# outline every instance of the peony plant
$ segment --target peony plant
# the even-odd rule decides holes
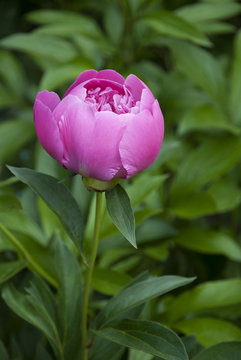
[[[82,73],[66,92],[62,101],[56,93],[45,90],[38,93],[34,105],[34,120],[37,136],[44,149],[65,168],[81,176],[86,187],[96,193],[96,202],[95,219],[93,227],[93,242],[89,244],[90,250],[87,254],[83,251],[82,230],[81,214],[77,203],[66,187],[53,177],[27,169],[9,168],[17,177],[31,187],[59,217],[70,237],[75,243],[78,254],[82,260],[79,266],[75,257],[61,241],[57,240],[57,267],[61,274],[56,280],[30,258],[32,268],[58,290],[57,308],[59,312],[60,336],[57,327],[54,333],[47,331],[46,335],[57,359],[68,360],[104,359],[105,355],[99,341],[107,341],[107,347],[112,343],[111,351],[121,350],[120,355],[127,346],[167,360],[188,360],[188,355],[180,338],[171,330],[159,323],[140,319],[142,306],[151,299],[178,287],[190,283],[193,279],[176,276],[152,276],[145,273],[132,280],[122,291],[110,299],[94,319],[89,319],[91,285],[100,234],[102,207],[102,193],[105,192],[107,209],[113,222],[127,240],[136,248],[134,215],[127,193],[118,183],[121,179],[127,179],[144,170],[154,162],[161,148],[164,134],[164,120],[159,104],[148,87],[134,75],[130,75],[125,79],[114,70],[90,70]],[[29,316],[18,310],[26,320],[36,325],[34,308],[38,312],[35,299],[44,299],[43,294],[38,293],[39,289],[47,291],[45,286],[38,284],[33,291],[31,312]],[[3,295],[10,307],[9,291]],[[48,300],[47,313],[51,302],[48,291],[45,296]],[[85,280],[82,286],[81,273],[82,267]],[[38,327],[45,332],[46,324]],[[22,300],[15,305],[21,307]],[[65,270],[66,266],[72,271]]]

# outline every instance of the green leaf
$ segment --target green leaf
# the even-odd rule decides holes
[[[178,67],[186,76],[192,80],[195,85],[197,85],[213,98],[217,101],[221,109],[226,106],[228,94],[227,86],[227,82],[220,62],[219,62],[208,52],[191,44],[185,43],[180,43],[172,41],[167,44],[171,49],[176,60]]]
[[[150,246],[144,248],[143,251],[146,255],[156,260],[162,261],[166,260],[167,256],[169,255],[168,246],[166,242],[158,245]]]
[[[120,41],[123,33],[124,27],[124,20],[122,12],[122,8],[117,5],[119,4],[112,3],[107,7],[105,12],[104,15],[104,25],[107,33],[109,37],[114,44],[118,44]]]
[[[19,179],[26,184],[38,195],[42,198],[45,202],[55,213],[60,219],[69,235],[79,250],[82,246],[82,239],[83,225],[81,213],[77,203],[70,192],[63,184],[59,183],[57,179],[48,175],[43,174],[30,169],[11,167],[9,166],[10,171]]]
[[[189,357],[191,359],[203,349],[203,346],[197,342],[196,336],[195,335],[192,335],[188,336],[182,337],[182,341],[185,347]]]
[[[47,59],[54,62],[59,63],[65,62],[70,60],[77,56],[77,53],[75,49],[71,44],[71,43],[53,36],[38,34],[33,32],[31,33],[19,33],[11,35],[5,38],[0,40],[0,46],[9,49],[22,51],[35,56]]]
[[[240,101],[241,85],[241,70],[240,66],[241,58],[241,31],[239,31],[236,36],[234,44],[234,54],[233,59],[231,76],[230,83],[230,112],[235,122],[239,125],[241,124],[241,105]]]
[[[198,316],[193,318],[184,320],[174,325],[176,329],[180,331],[187,335],[196,334],[197,339],[203,346],[208,347],[214,345],[218,343],[232,341],[241,341],[241,330],[236,326],[235,326],[229,322],[224,320],[207,317],[199,318]]]
[[[125,190],[119,185],[111,190],[106,192],[106,203],[108,212],[113,222],[118,229],[127,240],[135,247],[137,247],[136,243],[135,232],[135,220],[133,212],[129,198]]]
[[[201,145],[196,149],[190,152],[189,154],[180,165],[177,171],[176,176],[173,182],[171,192],[172,199],[178,196],[201,189],[205,185],[214,180],[219,176],[230,169],[239,161],[241,152],[241,142],[239,137],[227,136],[221,136],[217,137],[214,137],[203,140]]]
[[[241,200],[241,190],[239,186],[232,180],[234,179],[227,179],[223,178],[225,179],[221,179],[210,186],[207,192],[214,200],[216,204],[216,211],[219,212],[226,212],[234,209],[240,204]]]
[[[0,223],[0,250],[15,249],[20,255],[25,257],[27,261],[27,265],[31,270],[36,272],[42,276],[50,282],[53,286],[57,286],[56,275],[51,262],[53,253],[53,249],[46,247],[40,245],[35,239],[28,235],[16,231],[11,233],[5,226]]]
[[[168,175],[167,174],[161,175],[153,175],[146,173],[147,174],[142,174],[136,178],[134,182],[126,188],[127,191],[133,208],[134,208],[139,205],[147,199],[150,194],[157,189],[162,186],[163,182],[167,179]]]
[[[152,194],[156,189],[162,186],[163,182],[167,177],[167,175],[158,175],[142,174],[138,176],[132,184],[126,187],[126,190],[130,199],[130,203],[134,209],[136,207],[147,200],[148,196]],[[101,233],[100,237],[104,238],[115,235],[118,231],[111,220],[106,210],[105,209],[102,218],[101,229]],[[135,213],[135,223],[136,227],[146,218],[155,214],[159,212],[159,210],[153,209],[145,209],[139,211]],[[85,235],[90,239],[92,232],[92,224],[88,223],[86,233]]]
[[[25,234],[29,235],[31,237],[41,245],[46,246],[47,246],[48,242],[48,241],[47,237],[45,237],[39,226],[29,217],[24,214],[24,212],[18,211],[13,210],[13,211],[0,214],[0,223],[1,223],[10,230],[16,231]]]
[[[10,360],[10,359],[7,352],[6,348],[5,348],[3,343],[0,339],[0,356],[1,360]]]
[[[216,281],[212,281],[204,283],[195,287],[191,290],[183,292],[180,296],[176,297],[169,305],[165,315],[168,319],[168,321],[175,322],[180,319],[185,315],[189,313],[198,313],[208,311],[210,314],[212,310],[216,310],[225,306],[229,306],[241,303],[241,294],[240,290],[241,284],[241,279],[237,278],[231,279],[220,280]]]
[[[120,291],[131,279],[131,277],[130,276],[114,270],[95,267],[93,274],[91,286],[93,289],[98,291],[103,294],[110,295],[114,295]]]
[[[34,10],[36,11],[32,11],[27,14],[26,15],[26,19],[31,22],[38,24],[49,24],[56,23],[71,22],[79,20],[78,14],[68,11],[47,10]]]
[[[30,140],[31,140],[34,134],[34,125],[28,121],[16,120],[10,120],[0,123],[0,141],[1,145],[0,152],[0,161],[4,160],[11,155],[17,151],[23,146]]]
[[[209,193],[203,192],[198,193],[194,193],[176,197],[178,198],[173,197],[169,206],[169,212],[174,215],[181,218],[187,219],[191,219],[215,213],[217,209],[216,210],[216,205],[215,201]]]
[[[107,359],[116,360],[120,360],[125,349],[125,348],[117,344],[99,337],[97,337],[94,342],[92,347],[89,349],[90,359],[91,360],[100,360]]]
[[[61,347],[60,342],[56,326],[44,307],[37,299],[30,295],[26,295],[22,294],[16,290],[13,286],[5,286],[3,289],[2,296],[4,300],[11,309],[14,312],[23,319],[30,323],[39,329],[45,334],[54,350],[58,354]]]
[[[131,255],[136,253],[134,249],[133,248],[128,246],[127,248],[119,247],[113,248],[109,248],[105,249],[103,253],[101,251],[100,261],[99,259],[98,265],[99,267],[104,268],[109,268],[116,262]]]
[[[98,67],[102,66],[100,65],[106,57],[108,57],[112,56],[114,52],[114,48],[112,47],[110,43],[107,42],[105,38],[96,39],[94,38],[87,37],[84,35],[76,34],[78,35],[74,35],[73,40],[76,46],[79,50],[81,54],[92,61],[93,61],[94,65]]]
[[[135,255],[126,258],[120,261],[114,265],[113,265],[112,269],[118,272],[123,272],[125,273],[130,271],[138,265],[142,260],[142,259],[141,255]]]
[[[26,261],[24,260],[18,260],[20,261],[5,262],[0,264],[0,284],[8,280],[14,276],[23,269],[26,265]]]
[[[235,134],[240,134],[240,128],[232,124],[225,114],[220,111],[209,104],[207,106],[206,104],[189,110],[182,118],[179,126],[178,131],[181,135],[191,132],[196,131],[205,131],[203,132],[219,130],[222,131],[226,131]]]
[[[203,46],[210,46],[210,42],[206,36],[196,27],[189,22],[171,12],[162,10],[151,14],[146,15],[142,18],[141,22],[142,21],[158,33],[162,35],[172,36],[179,39],[183,39],[193,41],[193,42]]]
[[[235,261],[241,261],[241,249],[240,245],[236,242],[228,235],[221,231],[216,231],[211,229],[207,229],[195,226],[189,226],[179,232],[177,236],[172,239],[177,244],[189,249],[202,253],[213,254],[222,254]]]
[[[194,278],[187,278],[176,276],[163,276],[161,277],[152,277],[132,283],[121,291],[121,292],[111,299],[103,310],[98,314],[96,321],[98,328],[106,326],[109,323],[123,315],[127,310],[131,309],[147,302],[152,299],[156,297],[164,294],[174,289],[188,284],[194,280]]]
[[[17,197],[10,195],[0,195],[0,212],[4,212],[12,210],[21,209],[22,207],[20,202]]]
[[[128,360],[151,360],[153,359],[153,355],[145,353],[141,351],[136,350],[132,348],[129,352],[129,356]]]
[[[218,22],[205,22],[197,24],[198,28],[204,33],[209,35],[222,34],[226,34],[235,32],[236,28],[232,25],[228,23]]]
[[[18,102],[16,97],[11,94],[11,92],[4,86],[0,83],[0,108],[4,108],[12,106],[15,106],[17,102]]]
[[[53,10],[47,9],[45,10],[36,10],[29,12],[26,16],[27,20],[37,24],[51,24],[49,25],[58,24],[62,24],[60,25],[66,24],[81,23],[81,25],[85,28],[91,29],[95,23],[92,19],[82,15],[78,14],[77,12],[67,11]]]
[[[241,12],[241,5],[234,2],[222,3],[219,0],[219,3],[201,3],[191,4],[180,8],[175,12],[182,18],[195,24],[199,22],[205,22],[219,20],[228,18],[236,15]]]
[[[228,343],[223,343],[215,345],[209,348],[204,350],[194,357],[192,360],[208,360],[212,359],[223,360],[238,360],[240,359],[241,347],[241,342],[226,342]]]
[[[75,80],[81,72],[83,72],[94,66],[90,63],[90,62],[82,58],[83,59],[79,58],[78,59],[70,63],[61,65],[54,66],[47,69],[44,73],[39,86],[40,90],[48,89],[50,91],[54,90],[59,87],[72,80]]]
[[[81,310],[81,300],[83,289],[83,284],[81,271],[77,259],[61,240],[58,239],[57,244],[57,248],[55,256],[55,264],[59,282],[57,302],[58,306],[58,310],[59,320],[62,332],[62,336],[66,344],[77,332],[80,327]]]
[[[48,285],[42,278],[37,275],[34,275],[31,282],[30,281],[30,285],[31,286],[26,289],[27,294],[29,294],[31,299],[39,305],[44,308],[44,312],[46,312],[50,318],[54,323],[57,323],[57,319],[56,306],[55,296]]]
[[[149,219],[142,224],[137,230],[137,235],[138,243],[141,244],[147,244],[153,241],[160,241],[160,239],[162,239],[174,236],[178,233],[175,227],[170,223],[159,218],[152,218],[154,219]]]
[[[178,336],[171,330],[156,322],[140,320],[127,320],[122,321],[115,326],[108,327],[96,332],[98,336],[100,336],[124,346],[136,349],[156,356],[166,360],[189,360],[184,346]]]
[[[39,343],[37,349],[36,353],[36,356],[34,360],[53,360],[52,358],[45,348],[40,344]]]
[[[26,81],[24,72],[20,64],[11,53],[3,50],[0,50],[0,75],[9,89],[10,89],[13,94],[18,95],[22,97],[25,92]],[[5,70],[8,69],[8,71]]]
[[[45,35],[56,36],[63,38],[64,37],[68,38],[69,37],[73,37],[73,35],[80,34],[86,36],[86,37],[95,38],[97,39],[101,37],[101,30],[92,19],[89,19],[83,16],[79,16],[79,17],[78,21],[67,22],[49,24],[38,28],[39,29],[35,30],[35,34]]]

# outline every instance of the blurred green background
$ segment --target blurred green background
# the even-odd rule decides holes
[[[0,4],[0,221],[11,233],[32,238],[31,250],[23,241],[25,248],[38,256],[39,242],[49,255],[49,241],[57,229],[66,243],[75,251],[67,235],[56,216],[23,184],[15,183],[5,165],[29,167],[62,179],[69,174],[41,149],[34,130],[32,109],[36,93],[44,89],[56,91],[61,97],[67,88],[81,72],[92,68],[96,69],[113,68],[125,76],[133,72],[146,83],[158,99],[165,118],[165,135],[162,149],[157,160],[148,170],[123,183],[130,197],[135,210],[138,250],[131,248],[112,225],[106,213],[103,220],[98,268],[94,276],[93,288],[100,293],[95,305],[101,308],[101,300],[116,293],[135,275],[148,268],[154,274],[173,274],[198,277],[190,288],[151,302],[146,309],[146,317],[163,323],[184,335],[196,334],[199,343],[205,347],[224,341],[241,340],[241,244],[240,229],[241,175],[240,170],[241,136],[241,3],[233,0],[112,0],[65,1],[61,0],[2,0]],[[12,314],[2,301],[0,311],[9,326],[0,326],[0,336],[9,345],[13,354],[24,354],[22,358],[12,355],[13,359],[32,359],[38,334],[32,333],[26,324]],[[66,182],[78,201],[86,223],[85,238],[90,239],[92,232],[91,194],[82,187],[80,176]],[[14,245],[8,245],[4,235],[0,230],[0,261],[5,262],[14,259]],[[31,273],[26,269],[19,282],[24,283]],[[128,355],[130,360],[145,359],[132,352]],[[27,350],[25,340],[29,335],[34,338]]]

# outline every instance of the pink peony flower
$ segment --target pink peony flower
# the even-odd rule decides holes
[[[112,70],[105,70],[98,72],[93,69],[82,73],[70,87],[61,101],[56,93],[45,90],[37,94],[34,106],[34,120],[38,138],[44,149],[64,167],[83,176],[103,181],[109,181],[115,178],[128,178],[150,166],[157,156],[161,147],[164,133],[164,121],[158,102],[145,84],[134,75],[130,75],[125,79],[119,74]]]

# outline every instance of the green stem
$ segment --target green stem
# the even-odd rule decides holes
[[[102,193],[97,191],[96,196],[96,206],[95,219],[94,234],[93,241],[90,258],[88,267],[86,275],[86,279],[84,293],[82,313],[82,351],[83,353],[82,360],[88,360],[87,335],[87,322],[88,306],[90,286],[94,267],[96,257],[97,253],[99,239],[100,227],[101,216],[102,200]]]
[[[0,224],[0,229],[11,241],[19,251],[26,259],[32,266],[34,270],[46,279],[49,283],[55,287],[59,286],[58,285],[55,279],[50,276],[32,257],[28,252],[17,238],[7,229],[4,225]]]

